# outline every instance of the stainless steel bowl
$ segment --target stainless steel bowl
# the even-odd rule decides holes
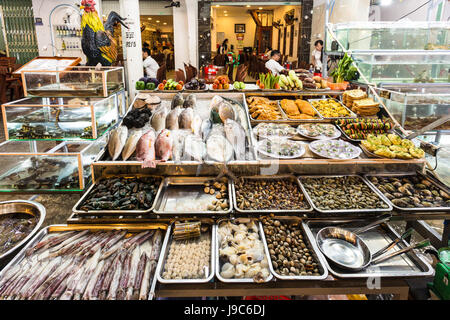
[[[6,252],[0,256],[0,260],[4,259],[15,251],[31,239],[38,231],[41,227],[44,221],[46,214],[46,210],[44,206],[38,203],[33,201],[21,200],[13,200],[11,201],[0,202],[0,215],[13,214],[26,214],[39,217],[39,220],[34,228],[26,237],[16,244]]]

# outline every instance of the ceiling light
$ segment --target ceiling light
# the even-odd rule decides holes
[[[257,9],[261,10],[264,8],[260,7]]]
[[[226,9],[224,12],[225,13],[227,13]]]
[[[152,20],[152,18],[148,18],[148,20]]]
[[[157,20],[156,23],[159,23],[161,21]]]
[[[381,6],[387,6],[391,5],[392,1],[393,0],[381,0],[380,3]]]
[[[167,25],[167,23],[165,22],[162,24]]]
[[[248,5],[246,5],[247,8],[248,6],[248,8],[252,6]]]
[[[224,16],[228,16],[228,14],[224,14]]]
[[[220,7],[220,5],[216,5],[216,7]]]

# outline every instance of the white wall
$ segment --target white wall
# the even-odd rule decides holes
[[[300,19],[294,22],[294,34],[297,33],[296,37],[294,35],[293,47],[293,54],[289,56],[288,61],[294,61],[298,59],[298,53],[297,55],[298,47],[298,43],[300,32],[300,26],[301,16],[300,18],[301,10],[301,6],[281,6],[274,10],[274,14],[273,21],[277,21],[281,18],[281,23],[285,25],[284,16],[285,13],[293,9],[295,10],[294,18]],[[273,28],[272,39],[272,48],[280,50],[281,53],[283,53],[283,47],[284,27],[281,27],[281,33],[280,46],[278,49],[278,29]],[[285,31],[289,33],[289,37],[286,38],[286,53],[289,54],[290,48],[290,38],[291,26],[288,26]]]
[[[214,32],[216,39],[217,32],[224,32],[225,36],[225,39],[228,39],[228,46],[233,45],[236,50],[238,42],[236,38],[236,34],[234,31],[235,24],[246,24],[246,31],[244,34],[244,38],[242,47],[238,49],[242,49],[244,47],[253,47],[256,29],[256,25],[250,14],[246,13],[246,10],[243,10],[241,15],[233,15],[230,13],[228,17],[222,16],[218,17],[214,19],[216,24]],[[211,47],[214,52],[217,44],[215,39],[213,43],[213,38],[211,38]]]
[[[388,6],[378,6],[380,12],[379,21],[395,21],[406,15],[414,10],[419,7],[427,1],[421,0],[392,0],[392,4]],[[415,21],[426,21],[428,14],[429,4],[425,5],[416,11],[407,16],[404,20]],[[430,20],[434,21],[436,16],[436,11],[437,5],[431,12]],[[450,6],[448,0],[442,1],[448,6]],[[440,2],[435,0],[434,3],[436,4]]]

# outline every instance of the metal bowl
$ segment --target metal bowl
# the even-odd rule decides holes
[[[41,227],[44,221],[46,214],[46,210],[44,206],[38,203],[33,201],[21,200],[14,200],[10,201],[0,202],[0,215],[13,214],[26,214],[34,216],[39,216],[39,220],[34,228],[26,237],[16,244],[6,252],[0,256],[0,260],[6,257],[11,254],[31,239],[38,231]]]
[[[364,269],[370,264],[372,257],[370,250],[364,241],[354,233],[347,230],[336,227],[326,227],[321,229],[316,236],[316,241],[319,248],[326,258],[339,267],[346,270],[357,271]]]

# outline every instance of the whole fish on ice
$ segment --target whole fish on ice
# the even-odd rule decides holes
[[[172,155],[173,141],[172,134],[170,130],[164,129],[158,136],[156,140],[155,146],[156,156],[159,160],[166,161],[172,159]]]
[[[144,131],[140,130],[136,130],[138,131],[133,132],[128,138],[123,149],[122,154],[122,159],[125,161],[135,152],[137,144],[139,140],[142,136]]]
[[[156,168],[155,153],[155,147],[156,137],[154,129],[151,129],[141,137],[138,142],[136,148],[136,157],[138,161],[142,161],[142,168]]]
[[[122,151],[126,142],[128,134],[128,129],[125,125],[120,125],[120,126],[113,130],[111,133],[108,143],[108,150],[109,154],[113,161],[114,161],[118,158]]]
[[[228,118],[225,122],[224,128],[227,139],[233,147],[234,151],[235,151],[236,159],[241,160],[245,160],[246,140],[246,136],[244,128],[237,122]]]

